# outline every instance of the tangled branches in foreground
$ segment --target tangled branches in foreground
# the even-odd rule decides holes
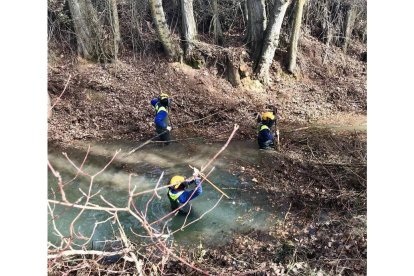
[[[127,206],[123,207],[117,207],[102,196],[99,191],[92,195],[94,179],[106,169],[120,152],[118,150],[109,162],[99,171],[92,175],[85,172],[83,168],[89,152],[89,148],[82,163],[79,167],[64,153],[65,156],[71,165],[76,168],[77,173],[73,179],[63,184],[62,178],[49,162],[49,168],[58,181],[58,186],[60,197],[59,201],[56,197],[48,200],[48,209],[52,222],[54,235],[58,237],[59,243],[48,243],[48,269],[50,274],[58,274],[68,275],[72,272],[81,271],[104,273],[116,273],[120,274],[127,273],[136,275],[157,274],[163,274],[166,266],[170,267],[169,260],[174,260],[180,264],[186,266],[189,271],[194,271],[200,274],[209,275],[209,273],[197,267],[186,258],[177,252],[169,238],[174,234],[167,226],[168,220],[177,213],[179,209],[184,207],[188,202],[182,205],[174,211],[167,214],[156,221],[150,222],[147,216],[148,208],[151,201],[160,197],[157,192],[170,186],[158,187],[164,174],[162,173],[154,189],[139,192],[135,192],[137,187],[132,187],[131,183],[132,173],[129,177]],[[89,249],[94,234],[98,225],[102,224],[111,220],[116,229],[120,242],[115,250],[99,250]],[[96,220],[91,234],[86,236],[85,234],[75,230],[75,224],[84,213],[89,210],[108,213],[110,217],[101,221]],[[143,240],[142,244],[133,244],[125,233],[125,227],[119,219],[120,213],[126,213],[134,218],[144,230],[146,234],[142,235],[132,232]],[[79,210],[76,216],[71,220],[68,231],[69,235],[64,236],[55,221],[55,210],[57,204]],[[65,192],[65,186],[74,181],[80,175],[87,176],[90,180],[87,192],[80,189],[83,196],[74,201],[69,201]],[[237,130],[239,125],[235,125],[234,129],[225,145],[201,168],[200,172],[206,170],[227,146]],[[135,202],[136,197],[152,192],[151,198],[146,202],[145,209],[141,210],[136,207]],[[124,261],[108,266],[101,263],[108,262],[109,257],[120,258]],[[180,231],[203,217],[205,213],[197,219],[190,222],[186,219],[181,227],[175,231]],[[100,205],[93,202],[98,196],[106,205]],[[203,179],[199,185],[205,180],[213,169],[209,173],[201,175]],[[223,197],[220,197],[216,204],[206,213],[214,209]]]

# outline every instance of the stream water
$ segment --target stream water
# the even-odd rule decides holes
[[[203,185],[203,193],[197,198],[191,201],[192,207],[187,223],[197,219],[204,214],[202,218],[184,229],[173,234],[172,238],[178,243],[193,246],[200,243],[219,244],[230,238],[233,233],[247,231],[253,229],[266,229],[275,224],[279,216],[283,217],[266,198],[266,196],[250,189],[255,183],[243,176],[242,171],[232,174],[229,169],[231,165],[238,165],[241,161],[256,164],[261,155],[267,154],[257,150],[256,141],[233,141],[214,163],[215,169],[208,178],[223,190],[231,199],[223,198],[211,212],[205,213],[218,202],[221,194],[205,181]],[[84,171],[90,174],[94,174],[102,169],[112,157],[117,149],[122,149],[115,160],[100,174],[95,178],[91,194],[100,193],[91,201],[101,206],[110,207],[99,197],[102,196],[117,207],[126,207],[128,197],[128,181],[130,172],[136,174],[131,181],[132,187],[136,186],[136,192],[154,188],[162,173],[161,185],[166,184],[172,176],[177,174],[189,177],[193,173],[189,165],[200,168],[222,147],[224,143],[206,143],[202,141],[178,142],[163,147],[159,144],[149,144],[126,157],[128,151],[140,144],[123,141],[111,141],[107,142],[92,143],[89,155],[84,165]],[[76,174],[76,170],[63,155],[61,148],[49,147],[48,157],[51,164],[61,175],[64,183],[73,179]],[[85,236],[90,236],[97,221],[104,221],[109,217],[108,213],[100,211],[85,211],[76,222],[74,228]],[[65,236],[69,234],[69,224],[81,210],[68,207],[56,205],[54,211],[56,228]],[[150,222],[155,221],[170,212],[170,205],[165,190],[158,191],[161,199],[154,198],[148,206],[147,218]],[[65,186],[66,198],[73,203],[82,196],[82,191],[87,194],[91,178],[81,175]],[[97,226],[92,241],[110,240],[119,235],[115,230],[117,225],[110,220]],[[126,213],[120,213],[119,217],[126,232],[131,240],[140,239],[132,232],[141,233],[141,226],[134,217]],[[70,159],[79,167],[87,151],[87,145],[64,149]],[[168,221],[167,225],[170,232],[180,229],[186,217],[178,214]],[[59,200],[57,181],[49,169],[49,199],[53,199],[55,195]],[[136,197],[135,205],[140,211],[145,209],[152,193]],[[55,245],[60,240],[56,237],[50,214],[48,220],[48,240]]]
[[[192,208],[189,216],[177,215],[167,221],[168,230],[173,231],[181,228],[184,222],[188,223],[200,219],[184,229],[173,234],[171,238],[183,245],[220,244],[228,240],[236,232],[242,232],[254,229],[268,229],[284,217],[285,206],[275,206],[262,194],[251,188],[255,183],[243,175],[242,164],[248,163],[258,166],[270,153],[258,150],[256,141],[233,141],[213,164],[215,169],[208,178],[222,189],[231,199],[223,198],[211,212],[205,213],[217,203],[221,194],[208,183],[203,182],[203,193],[197,198],[191,201]],[[127,157],[127,153],[141,143],[128,141],[112,141],[89,143],[91,147],[88,157],[83,167],[84,171],[92,175],[101,170],[111,159],[116,151],[121,149],[115,160],[100,174],[94,180],[91,194],[100,193],[92,199],[92,203],[102,206],[109,207],[100,196],[118,207],[126,207],[128,198],[128,185],[130,172],[136,174],[131,179],[131,186],[136,188],[135,192],[145,191],[154,188],[162,173],[161,186],[168,183],[169,179],[175,175],[191,176],[192,170],[189,165],[200,168],[217,153],[224,143],[211,143],[200,140],[174,142],[166,147],[155,143],[148,144]],[[64,183],[70,182],[64,186],[67,198],[71,203],[77,200],[89,190],[90,177],[80,175],[73,179],[77,171],[64,156],[61,148],[49,147],[48,156],[50,163],[61,175]],[[73,226],[75,230],[88,238],[93,231],[96,222],[106,221],[97,225],[91,240],[95,241],[110,240],[120,235],[115,230],[117,225],[112,220],[104,221],[110,217],[108,213],[100,211],[85,211]],[[69,225],[79,212],[79,209],[56,205],[54,211],[54,220],[48,215],[48,240],[55,245],[59,242],[53,223],[63,236],[69,236]],[[147,217],[149,222],[156,221],[171,211],[166,188],[158,192],[162,199],[155,198],[146,206],[153,193],[138,196],[134,202],[139,211],[143,211],[147,208]],[[133,216],[120,212],[119,217],[126,233],[131,240],[140,239],[133,233],[143,233],[141,226]],[[64,150],[72,161],[78,166],[83,162],[89,144],[79,142],[71,148]],[[60,198],[56,177],[48,170],[48,187],[49,199]],[[315,126],[311,128],[321,128],[333,131],[366,131],[366,124],[354,126]],[[230,167],[237,168],[235,173],[231,173]],[[86,241],[78,240],[78,244]]]

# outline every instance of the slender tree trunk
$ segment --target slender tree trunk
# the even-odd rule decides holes
[[[322,24],[323,40],[324,41],[326,46],[329,47],[331,41],[333,36],[333,29],[331,19],[331,17],[329,13],[330,7],[328,2],[326,2],[331,0],[325,0],[325,2],[323,2],[323,20]]]
[[[255,66],[255,72],[259,79],[266,84],[270,83],[269,82],[269,69],[273,60],[276,48],[278,47],[281,27],[283,20],[285,14],[287,9],[291,2],[290,0],[275,0],[274,6],[270,15],[270,19],[269,24],[266,30],[266,34],[263,45],[260,58],[256,62],[257,66]]]
[[[249,40],[248,39],[250,36],[248,25],[248,20],[249,18],[248,13],[248,9],[247,0],[245,0],[239,5],[241,5],[241,9],[243,14],[243,18],[244,22],[243,22],[246,29],[245,35],[243,36],[243,40],[245,43]]]
[[[92,18],[88,18],[88,6],[86,3],[87,0],[68,0],[69,8],[74,25],[76,35],[78,54],[84,58],[92,60],[94,56],[99,55],[97,49],[96,41],[94,41],[94,37],[98,35],[99,31],[99,26],[94,22],[95,16],[92,15]]]
[[[245,20],[245,25],[248,21],[248,11],[247,0],[245,0],[240,4],[242,5],[241,9],[242,7],[244,22]]]
[[[251,52],[251,57],[254,61],[259,57],[263,41],[264,33],[267,24],[267,20],[265,6],[265,0],[247,0],[248,16],[248,22],[247,31],[248,33],[247,42]]]
[[[181,0],[182,23],[182,29],[184,41],[184,50],[186,58],[188,59],[192,56],[193,44],[197,34],[196,25],[194,17],[193,4],[193,0]]]
[[[171,34],[166,21],[164,11],[162,5],[162,0],[149,0],[151,13],[156,29],[159,38],[163,46],[165,52],[168,57],[174,60],[178,60],[180,55],[179,47],[175,44],[171,38]]]
[[[117,0],[109,0],[111,9],[110,12],[110,18],[114,39],[114,47],[115,59],[117,59],[118,52],[119,48],[119,44],[121,43],[121,38],[119,24],[119,20],[117,6]]]
[[[219,17],[218,6],[217,0],[212,0],[212,4],[213,18],[212,20],[214,35],[215,44],[219,45],[223,45],[224,40],[223,38],[223,34],[221,24]]]
[[[120,37],[116,38],[117,33],[119,37],[119,24],[114,23],[118,20],[117,12],[112,11],[112,20],[111,21],[114,32],[113,34],[106,34],[102,26],[104,24],[99,20],[97,11],[90,0],[68,0],[69,7],[75,30],[78,50],[78,54],[84,58],[95,61],[102,61],[106,62],[117,58],[118,45]]]
[[[352,4],[347,4],[345,7],[346,11],[344,28],[342,44],[342,49],[346,54],[349,44],[349,43],[352,33],[356,17],[357,10],[355,5],[351,3]]]
[[[300,30],[302,21],[303,7],[306,1],[307,0],[297,0],[296,2],[295,11],[295,15],[293,28],[290,41],[289,54],[288,71],[293,74],[296,67],[297,52],[298,46],[298,42],[300,35]]]

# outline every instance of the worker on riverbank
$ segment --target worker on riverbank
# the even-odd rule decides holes
[[[168,125],[169,122],[168,113],[171,102],[171,100],[167,94],[163,93],[161,93],[158,97],[151,100],[151,105],[154,107],[155,111],[155,117],[154,122],[156,127],[156,131],[159,136],[160,141],[165,141],[165,144],[169,144],[171,139],[170,136],[171,126]]]
[[[276,121],[276,117],[274,113],[269,111],[265,112],[258,116],[259,127],[258,140],[259,148],[267,150],[268,149],[274,149],[275,145],[275,136],[272,131],[272,128]],[[278,131],[276,131],[276,135],[278,136]]]
[[[168,188],[168,197],[170,201],[172,211],[173,211],[179,208],[179,212],[186,214],[190,211],[190,204],[188,203],[182,207],[181,206],[187,202],[199,196],[202,192],[201,181],[199,177],[199,169],[194,168],[193,176],[188,179],[185,179],[184,176],[178,175],[173,176],[169,181],[169,185],[173,185]],[[190,185],[194,185],[196,189],[187,190]]]

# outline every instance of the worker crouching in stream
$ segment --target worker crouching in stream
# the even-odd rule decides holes
[[[258,116],[259,127],[258,140],[259,149],[265,149],[263,150],[274,149],[275,147],[275,136],[273,133],[272,128],[276,121],[276,118],[273,112],[265,112]],[[278,130],[275,135],[278,136]]]
[[[187,202],[199,196],[202,192],[201,180],[198,175],[199,175],[198,169],[194,169],[194,172],[192,177],[188,179],[185,179],[184,176],[177,175],[171,178],[169,184],[170,186],[168,190],[168,197],[170,201],[172,211],[173,211],[179,208],[179,213],[187,214],[190,210],[190,203],[184,204]],[[190,185],[194,185],[196,189],[187,190]],[[181,206],[185,204],[182,208]]]

